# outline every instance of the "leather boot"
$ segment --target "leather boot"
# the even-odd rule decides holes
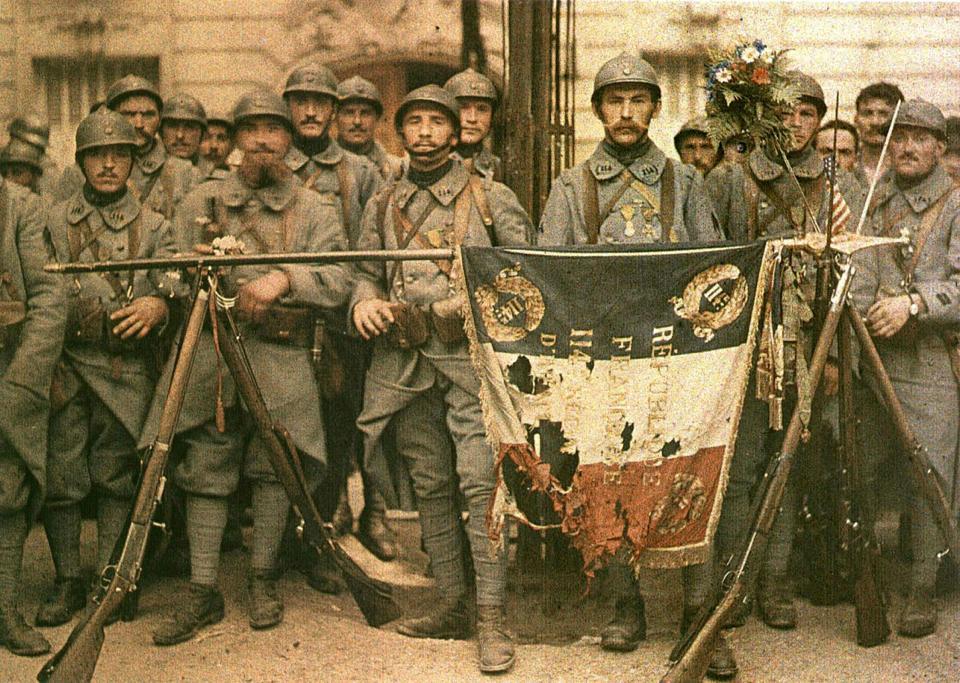
[[[331,519],[331,523],[337,536],[341,536],[352,533],[353,525],[353,514],[349,504],[346,488],[345,486],[340,494],[337,505]]]
[[[725,636],[721,630],[718,636],[706,673],[707,677],[717,680],[724,680],[732,678],[738,673],[738,667],[732,649],[726,640]],[[699,612],[699,607],[684,607],[684,609],[680,626],[680,636],[682,639]]]
[[[408,637],[462,640],[467,639],[470,631],[466,607],[462,599],[451,602],[445,602],[423,617],[407,618],[399,622],[397,632]]]
[[[773,577],[764,581],[760,588],[758,599],[761,617],[766,624],[773,628],[788,630],[797,627],[797,614],[789,584],[789,578],[785,577]]]
[[[504,628],[502,608],[497,606],[478,606],[477,622],[478,636],[478,654],[479,668],[482,673],[498,673],[507,671],[513,666],[515,659],[515,651],[513,641],[510,635]]]
[[[249,624],[253,629],[260,630],[273,627],[281,623],[283,619],[284,607],[279,591],[278,583],[275,575],[271,573],[258,573],[253,576],[250,582],[250,613]]]
[[[641,641],[646,639],[645,605],[642,598],[638,595],[633,597],[621,598],[616,601],[615,616],[602,630],[600,644],[602,649],[612,651],[628,652],[636,649]]]
[[[0,644],[6,647],[12,654],[22,656],[35,656],[50,653],[51,647],[49,643],[40,632],[28,626],[19,611],[12,605],[5,605],[0,608]]]
[[[393,561],[397,556],[397,552],[394,531],[386,524],[384,510],[375,510],[368,513],[365,509],[359,521],[358,540],[374,555],[382,561]]]
[[[914,638],[923,637],[934,633],[937,621],[937,608],[933,597],[934,591],[933,587],[912,588],[899,624],[898,633],[903,636]]]
[[[83,581],[79,577],[67,578],[57,577],[53,589],[38,610],[35,620],[35,625],[47,627],[58,626],[71,620],[75,613],[84,607],[86,596],[86,588]]]
[[[202,627],[220,622],[224,617],[225,608],[222,594],[214,587],[191,583],[188,588],[187,605],[172,617],[160,625],[153,633],[153,642],[159,646],[168,646],[187,641],[195,637]]]

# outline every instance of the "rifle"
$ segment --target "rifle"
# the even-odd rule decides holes
[[[156,508],[162,496],[165,482],[164,472],[186,390],[188,380],[208,306],[209,293],[204,288],[198,288],[187,322],[183,341],[174,366],[170,385],[159,421],[157,436],[144,457],[136,495],[130,516],[129,523],[117,561],[104,569],[97,589],[65,644],[41,669],[36,678],[43,683],[71,683],[91,680],[104,640],[104,628],[111,616],[137,587]]]
[[[660,683],[684,683],[702,680],[706,672],[718,635],[739,603],[746,599],[753,587],[768,538],[776,519],[804,428],[801,417],[800,406],[795,406],[779,454],[770,465],[761,484],[761,502],[755,512],[749,533],[731,565],[735,568],[724,578],[721,597],[705,607],[670,656],[670,666]],[[854,267],[848,262],[843,268],[838,283],[830,301],[830,307],[811,359],[809,373],[811,386],[815,389],[819,385],[834,336],[842,314]]]
[[[216,323],[218,327],[223,359],[236,383],[237,389],[248,411],[252,416],[260,437],[264,440],[270,461],[278,480],[284,488],[300,521],[299,527],[305,541],[321,555],[332,561],[341,572],[353,597],[368,623],[376,627],[398,618],[402,612],[393,600],[390,585],[369,577],[337,544],[319,513],[309,492],[296,447],[291,436],[284,426],[272,419],[257,383],[242,343],[242,336],[230,309],[232,302],[218,295]]]
[[[320,264],[367,261],[440,260],[454,260],[455,249],[448,249],[373,250],[306,252],[213,255],[199,254],[180,256],[133,259],[118,261],[51,263],[44,266],[44,271],[63,274],[74,273],[107,272],[121,270],[137,270],[193,268],[212,271],[218,268],[233,266],[300,264]]]
[[[884,369],[880,356],[865,324],[856,310],[848,308],[846,317],[850,322],[860,344],[862,356],[876,377],[883,400],[892,420],[902,450],[908,459],[914,477],[931,510],[947,549],[956,558],[960,558],[960,538],[954,523],[949,500],[945,492],[946,486],[932,465],[924,447],[920,444],[905,414],[889,376]]]
[[[867,503],[857,439],[853,390],[852,356],[849,321],[845,317],[841,322],[837,333],[838,353],[840,372],[839,395],[841,449],[843,464],[841,483],[840,549],[845,553],[849,570],[848,577],[853,580],[853,593],[856,617],[856,643],[863,647],[873,647],[886,641],[890,633],[879,569],[880,549],[875,533],[872,506]]]

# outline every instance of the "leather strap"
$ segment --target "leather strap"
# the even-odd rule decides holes
[[[9,227],[7,223],[9,195],[6,187],[6,183],[0,181],[0,246],[3,242],[2,237]],[[12,283],[12,277],[9,272],[3,271],[0,275],[0,279],[8,295],[9,299],[14,301],[18,300],[18,295]]]
[[[676,191],[675,193],[675,174],[672,160],[667,158],[661,178],[660,201],[660,218],[661,226],[660,243],[675,242],[673,231]]]
[[[948,198],[956,188],[951,188],[946,191],[932,204],[927,207],[923,212],[920,224],[915,234],[914,250],[911,258],[902,268],[905,281],[910,283],[924,248],[929,237],[943,212]]]
[[[352,180],[344,158],[341,158],[336,167],[342,213],[342,220],[345,231],[348,236],[353,235],[353,227],[351,224],[350,199],[352,188]]]
[[[596,244],[599,232],[599,210],[598,197],[599,187],[596,179],[589,167],[589,165],[585,163],[582,168],[583,184],[584,189],[583,196],[583,215],[586,231],[588,244]]]
[[[70,246],[72,262],[78,262],[84,250],[89,250],[95,261],[105,260],[100,249],[98,238],[107,228],[106,222],[97,233],[93,233],[89,223],[88,217],[84,217],[77,225],[68,225],[68,239]],[[131,269],[128,273],[127,287],[125,290],[117,272],[113,271],[100,274],[110,286],[119,301],[128,300],[128,293],[132,291],[136,272]],[[127,247],[128,258],[136,258],[139,253],[142,217],[142,210],[127,227]]]
[[[486,231],[491,246],[497,246],[497,241],[494,229],[494,222],[490,208],[487,195],[483,185],[483,180],[479,176],[471,175],[469,179],[468,183],[473,199],[474,204],[477,208]],[[460,241],[456,243],[459,245]]]
[[[392,213],[394,234],[397,242],[397,249],[404,250],[418,234],[421,227],[439,204],[433,197],[429,195],[430,204],[413,223],[409,221],[396,202],[392,202]],[[387,282],[387,287],[391,286],[398,269],[402,266],[401,262],[395,261],[391,264],[391,268]]]
[[[744,162],[744,188],[745,194],[748,199],[748,237],[752,240],[765,234],[765,229],[777,215],[783,216],[796,228],[792,219],[790,206],[772,183],[761,181],[754,174],[748,163]],[[826,173],[821,173],[814,183],[809,183],[801,190],[808,206],[820,208]],[[759,192],[763,193],[775,207],[776,211],[768,215],[767,219],[760,225],[759,216]],[[808,217],[804,206],[804,226]],[[749,206],[751,201],[756,201],[756,205]],[[756,189],[749,188],[748,183],[752,184]],[[753,218],[753,226],[751,229],[751,214]],[[756,198],[751,200],[751,195]]]

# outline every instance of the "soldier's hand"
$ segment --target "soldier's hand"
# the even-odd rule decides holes
[[[256,323],[262,323],[266,318],[267,312],[272,304],[290,290],[290,282],[288,277],[283,271],[273,271],[243,285],[238,291],[237,310],[241,317]]]
[[[143,339],[156,327],[164,322],[168,315],[168,306],[162,298],[153,296],[144,296],[133,300],[130,304],[116,311],[109,316],[112,321],[120,321],[113,329],[113,334],[123,339],[129,339],[135,336],[138,339]]]
[[[386,332],[395,321],[389,302],[374,298],[359,302],[353,309],[353,323],[362,337],[367,340]]]
[[[894,336],[906,323],[910,316],[911,298],[907,295],[881,299],[874,303],[867,312],[866,319],[867,326],[872,336],[885,339]]]
[[[202,243],[197,243],[193,246],[193,250],[195,254],[210,255],[214,255],[214,250],[212,244]]]

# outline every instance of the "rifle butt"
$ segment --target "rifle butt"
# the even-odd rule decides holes
[[[344,578],[346,584],[369,626],[378,627],[395,620],[401,616],[402,612],[392,596],[392,587],[388,584],[368,576],[340,546],[332,544],[328,547],[331,551],[333,560]]]
[[[37,674],[37,680],[41,683],[89,683],[93,676],[105,637],[104,626],[109,613],[117,607],[118,601],[105,600],[100,603],[89,603],[81,619],[72,631],[66,642],[55,655],[48,660]]]
[[[857,644],[862,647],[873,647],[886,642],[891,632],[887,617],[884,601],[872,557],[866,557],[861,563],[858,576],[854,586],[854,593],[856,617],[856,634]]]

